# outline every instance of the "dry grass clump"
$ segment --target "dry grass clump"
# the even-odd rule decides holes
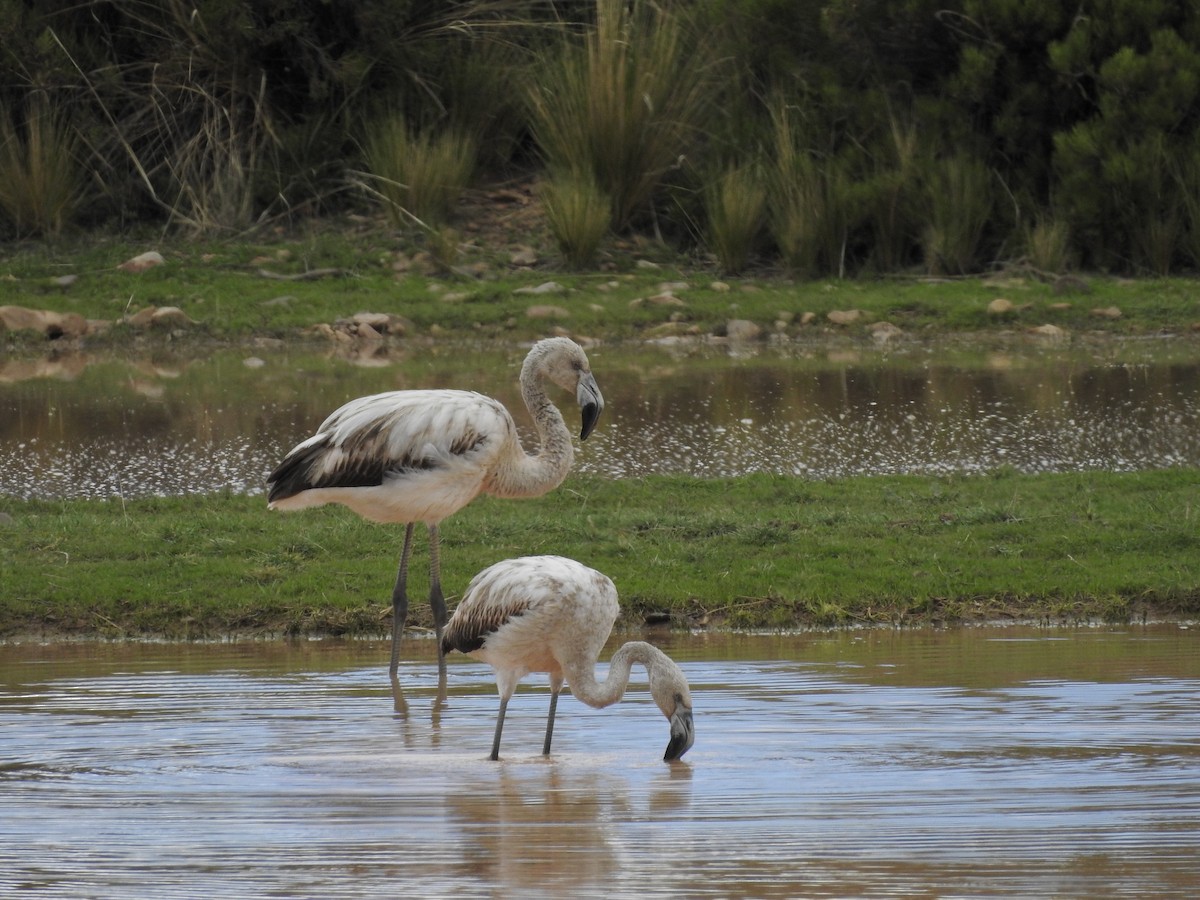
[[[576,269],[585,268],[593,262],[602,240],[609,231],[612,201],[591,176],[568,173],[564,175],[554,175],[542,185],[539,194],[555,241],[568,265]]]
[[[462,193],[468,185],[475,169],[476,147],[473,139],[455,131],[434,131],[414,132],[401,114],[388,114],[369,125],[364,146],[369,191],[379,200],[393,225],[400,228],[416,225],[425,228],[437,228],[449,219]]]
[[[569,174],[581,182],[590,177],[611,199],[611,224],[616,229],[625,228],[638,213],[645,210],[669,171],[688,153],[706,109],[709,94],[698,55],[689,46],[681,20],[666,10],[638,0],[598,0],[596,24],[581,41],[565,36],[543,62],[541,73],[531,93],[532,132],[551,170]]]
[[[961,153],[932,162],[927,176],[925,195],[927,212],[922,242],[927,270],[932,274],[966,274],[976,269],[984,228],[993,209],[992,175],[986,166],[974,157]]]
[[[704,197],[708,228],[708,244],[723,273],[735,274],[745,269],[763,228],[766,217],[767,193],[760,167],[753,165],[730,165],[705,188]]]
[[[83,198],[81,173],[76,156],[78,142],[73,130],[65,118],[51,111],[44,96],[36,95],[30,101],[22,127],[18,127],[10,110],[0,107],[0,214],[10,222],[18,237],[35,236],[56,237],[74,215]]]

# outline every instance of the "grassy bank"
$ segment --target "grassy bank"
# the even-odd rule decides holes
[[[558,329],[579,337],[625,339],[676,334],[724,335],[731,319],[747,320],[760,327],[759,340],[771,334],[800,338],[832,334],[868,338],[878,323],[887,322],[909,335],[1005,330],[1019,332],[1050,325],[1063,330],[1050,337],[1066,341],[1086,335],[1194,335],[1200,320],[1200,285],[1191,278],[1123,280],[1095,275],[1055,283],[1019,273],[989,278],[935,279],[918,278],[795,280],[768,269],[740,278],[720,278],[711,266],[671,254],[658,245],[632,246],[606,254],[603,268],[586,273],[566,273],[552,255],[535,255],[533,265],[514,266],[511,241],[462,242],[446,266],[429,259],[420,248],[380,228],[345,234],[329,226],[311,234],[265,243],[36,245],[0,253],[0,278],[5,284],[5,303],[111,323],[111,327],[76,340],[0,330],[0,347],[29,353],[70,346],[92,347],[295,339],[313,326],[333,323],[362,311],[391,314],[404,322],[386,341],[423,340],[448,335],[525,340]],[[146,327],[130,317],[141,309],[170,306],[179,308],[192,322]],[[123,272],[118,265],[150,247],[161,249],[165,263],[140,273]],[[834,323],[828,315],[858,310],[860,315]],[[996,299],[1010,302],[1006,312],[988,311]],[[545,294],[526,292],[549,282],[559,285]]]
[[[551,553],[575,557],[613,576],[622,595],[625,626],[666,619],[678,627],[794,628],[864,623],[937,624],[1003,619],[1124,621],[1146,617],[1200,615],[1200,472],[1173,470],[1124,474],[1096,473],[1026,476],[1006,472],[984,477],[876,477],[825,482],[764,475],[721,480],[662,477],[616,481],[574,476],[560,490],[535,501],[479,501],[445,523],[443,561],[446,590],[455,600],[472,574],[494,561],[516,555]],[[391,617],[388,602],[401,530],[366,523],[338,507],[285,516],[268,512],[262,499],[218,495],[133,501],[24,502],[0,497],[0,637],[81,635],[210,638],[225,635],[385,634]],[[412,584],[415,598],[425,589],[423,541]],[[426,604],[414,602],[412,622],[428,625]]]

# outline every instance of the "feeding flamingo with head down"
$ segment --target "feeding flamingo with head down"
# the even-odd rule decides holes
[[[538,556],[506,560],[487,568],[475,576],[447,624],[441,643],[443,651],[458,650],[490,664],[495,671],[500,703],[490,758],[497,761],[507,705],[521,677],[532,672],[549,672],[551,693],[543,753],[549,755],[558,697],[565,681],[575,697],[592,707],[604,707],[619,702],[627,687],[633,663],[646,667],[651,695],[670,726],[670,738],[663,760],[676,761],[694,744],[694,729],[690,689],[682,670],[664,653],[646,642],[626,642],[613,655],[605,681],[597,682],[594,668],[619,612],[617,592],[609,577],[576,561],[558,556]]]
[[[395,684],[401,636],[408,613],[407,578],[415,522],[427,525],[430,542],[430,601],[438,642],[439,677],[444,681],[445,667],[441,638],[447,615],[440,577],[439,523],[483,493],[502,498],[538,497],[563,482],[575,458],[571,438],[561,413],[546,394],[547,380],[574,394],[582,410],[581,440],[589,437],[605,404],[583,349],[570,339],[558,337],[538,341],[528,353],[520,373],[521,395],[537,430],[539,445],[531,454],[522,447],[513,418],[498,400],[467,390],[402,390],[354,399],[331,414],[313,435],[293,448],[268,477],[270,509],[297,510],[329,503],[343,504],[370,521],[407,524],[392,598],[393,618],[389,671]]]

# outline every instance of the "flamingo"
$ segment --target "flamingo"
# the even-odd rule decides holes
[[[313,435],[295,446],[268,477],[268,504],[271,509],[290,511],[339,502],[370,521],[407,525],[392,597],[393,617],[389,671],[395,687],[400,643],[408,609],[407,576],[415,522],[423,522],[428,528],[430,544],[430,601],[438,644],[438,675],[444,684],[445,663],[440,641],[447,616],[440,575],[439,523],[483,493],[502,498],[537,497],[558,486],[567,475],[575,457],[570,436],[561,413],[546,394],[546,379],[573,393],[582,409],[581,441],[591,434],[605,404],[582,347],[565,337],[537,341],[525,358],[520,375],[521,394],[536,427],[540,445],[532,455],[524,450],[511,414],[498,400],[467,390],[406,390],[383,393],[352,400],[331,414]]]
[[[646,642],[626,642],[613,655],[605,681],[597,682],[593,669],[619,612],[616,588],[607,576],[574,560],[556,556],[535,556],[504,560],[485,569],[474,577],[446,626],[441,642],[442,653],[457,649],[493,666],[500,702],[490,759],[497,760],[507,705],[521,677],[532,672],[548,672],[552,691],[542,754],[549,755],[558,696],[566,680],[574,696],[596,709],[617,703],[626,690],[634,662],[646,667],[651,695],[670,726],[670,738],[663,760],[676,761],[694,744],[694,729],[690,689],[682,670],[664,653]]]

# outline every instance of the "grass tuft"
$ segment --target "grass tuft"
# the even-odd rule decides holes
[[[392,225],[403,230],[415,226],[426,230],[435,229],[448,221],[473,174],[476,162],[476,149],[474,139],[454,131],[415,133],[402,115],[392,113],[381,117],[368,127],[364,145],[369,191],[380,201]]]
[[[927,174],[925,196],[928,210],[923,239],[926,268],[933,275],[957,275],[976,271],[982,235],[993,207],[992,175],[983,163],[965,154],[956,155],[933,162]]]
[[[611,199],[589,175],[555,175],[541,186],[540,195],[551,231],[558,247],[569,266],[576,269],[586,268],[593,263],[600,245],[609,229],[612,205]]]
[[[708,93],[699,55],[690,49],[681,20],[669,11],[640,0],[596,0],[596,25],[580,43],[568,36],[543,60],[542,72],[530,94],[533,134],[550,168],[583,179],[592,178],[611,199],[611,225],[622,230],[639,212],[645,211],[666,176],[690,150],[707,107]]]
[[[18,237],[57,237],[76,213],[83,198],[80,170],[76,157],[78,142],[66,119],[51,110],[45,96],[37,95],[30,101],[23,127],[16,127],[11,111],[0,105],[0,211],[10,224]]]
[[[723,272],[735,275],[746,268],[765,222],[767,194],[759,167],[752,165],[730,165],[705,190],[705,203],[708,226],[708,244]]]
[[[1029,265],[1038,272],[1056,275],[1066,272],[1071,266],[1071,240],[1069,224],[1064,220],[1047,215],[1039,215],[1033,224],[1026,227],[1025,238],[1026,255]]]

